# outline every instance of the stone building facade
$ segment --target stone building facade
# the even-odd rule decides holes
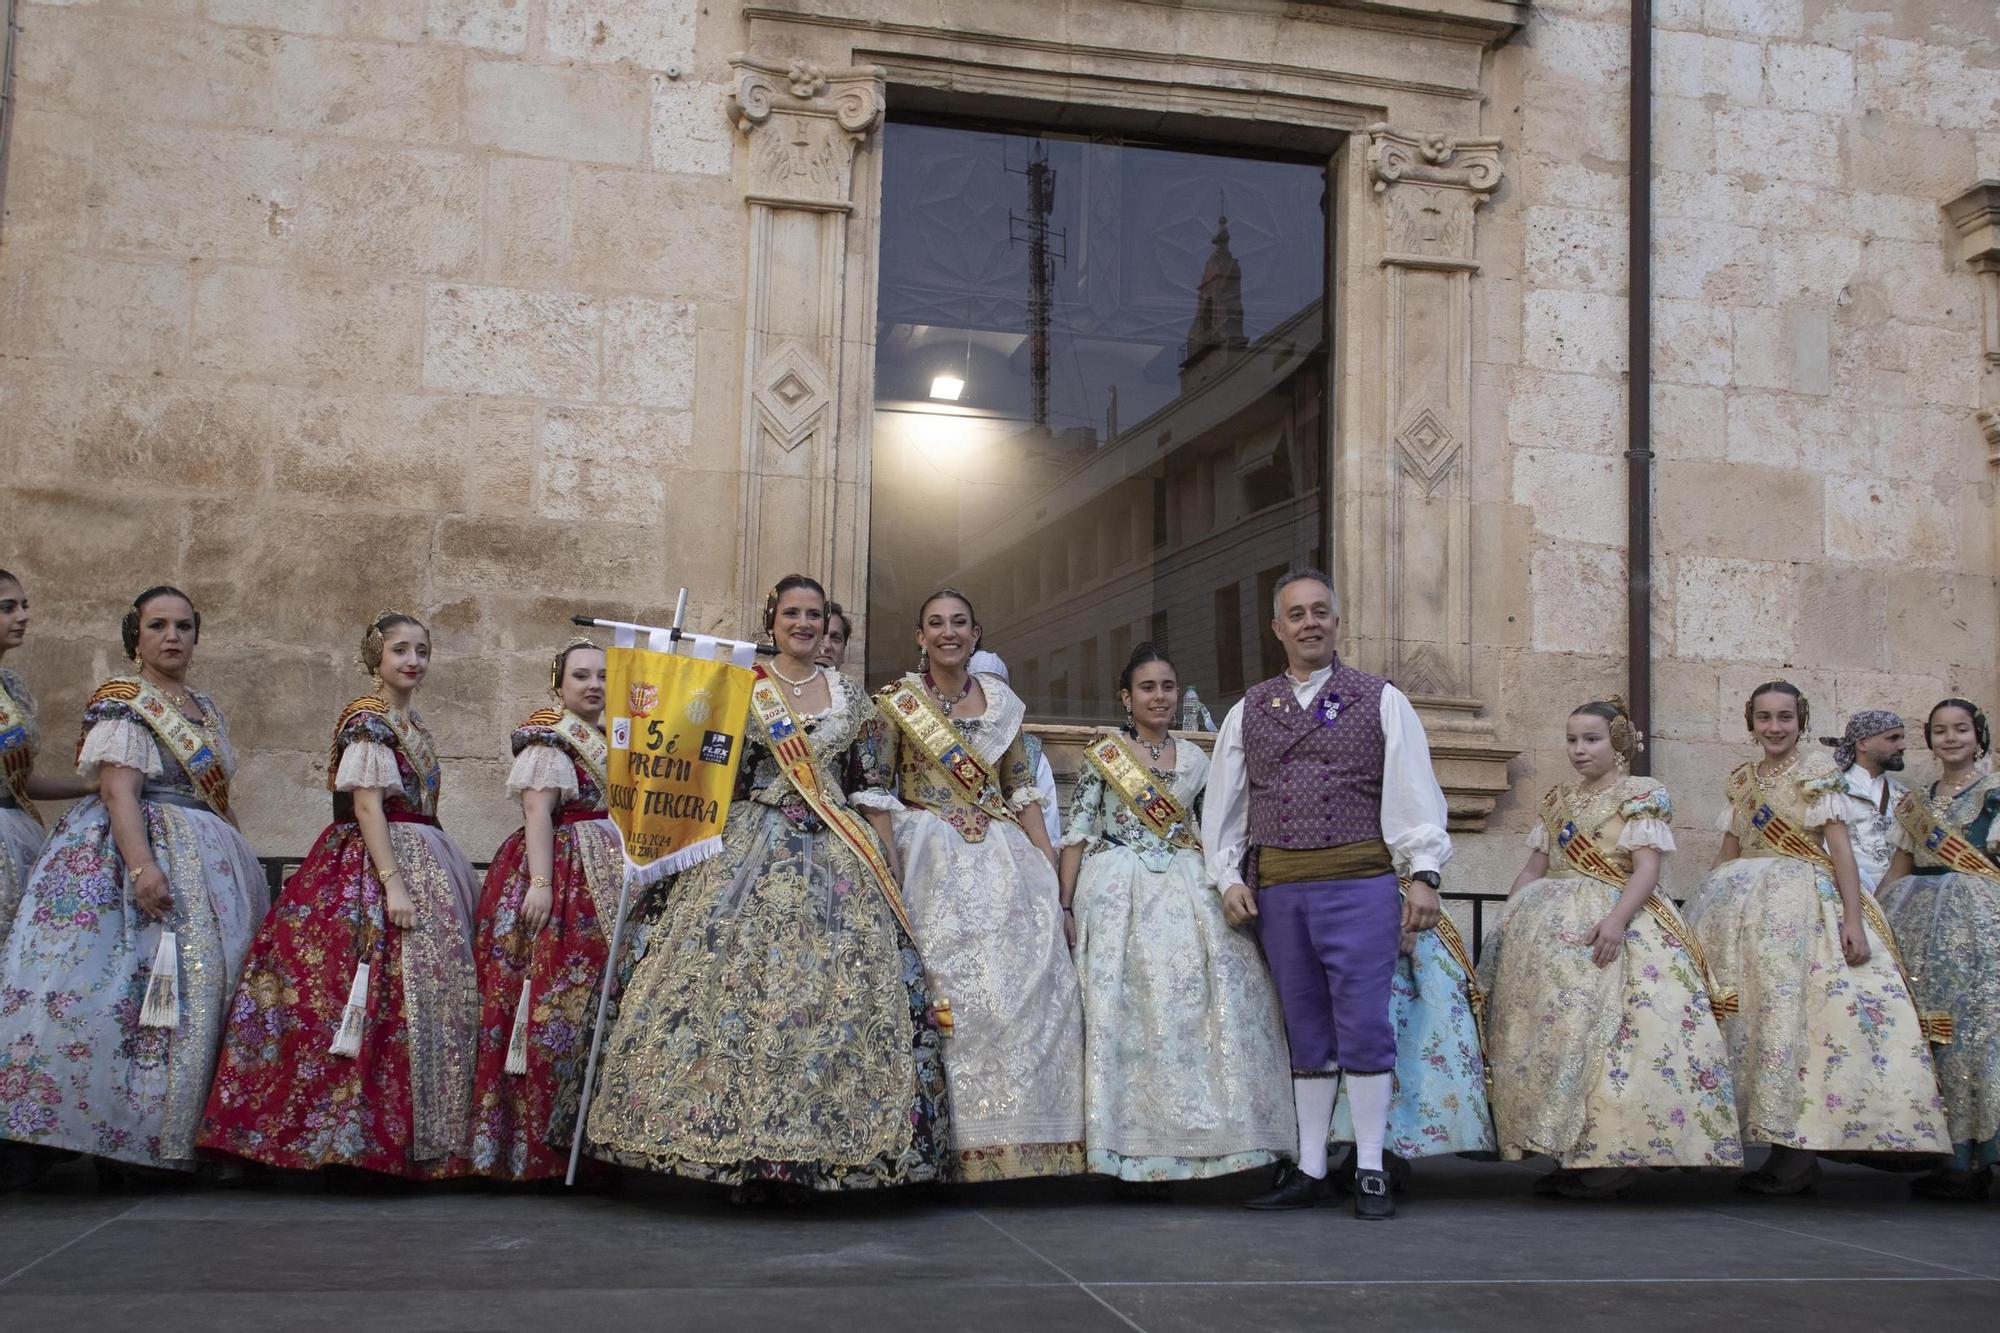
[[[433,617],[440,659],[424,701],[448,757],[445,821],[482,858],[512,824],[500,786],[506,729],[541,696],[547,656],[577,610],[659,622],[686,584],[699,629],[742,633],[773,576],[815,570],[877,635],[868,607],[883,121],[917,113],[1302,154],[1325,162],[1328,227],[1324,548],[1345,597],[1344,650],[1420,695],[1463,837],[1456,886],[1504,889],[1538,793],[1563,775],[1563,713],[1625,684],[1629,8],[1620,0],[354,0],[22,0],[0,254],[0,562],[28,580],[37,622],[17,665],[42,695],[54,736],[116,659],[116,618],[140,586],[177,581],[209,617],[198,673],[230,710],[244,759],[239,805],[260,851],[301,852],[322,819],[326,729],[360,677],[350,658],[362,622],[388,605]],[[1711,852],[1722,775],[1746,753],[1738,708],[1750,684],[1784,674],[1809,690],[1822,731],[1862,705],[1920,713],[1947,690],[1996,700],[1995,462],[2000,425],[2000,23],[1987,0],[1657,0],[1653,81],[1654,766],[1680,798],[1685,888]]]

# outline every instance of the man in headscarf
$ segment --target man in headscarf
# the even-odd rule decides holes
[[[1041,810],[1052,846],[1059,846],[1062,838],[1062,819],[1056,798],[1057,789],[1052,769],[1040,740],[1024,729],[1022,735],[1023,746],[1035,768],[1037,787],[1052,797],[1041,805]],[[987,673],[996,675],[1011,685],[1010,673],[1006,663],[997,653],[979,649],[968,659],[967,668],[970,673]]]
[[[1843,772],[1851,802],[1849,825],[1854,856],[1863,885],[1871,894],[1877,888],[1894,851],[1891,839],[1896,825],[1894,809],[1907,787],[1891,775],[1904,769],[1905,723],[1895,712],[1885,709],[1868,709],[1853,713],[1841,737],[1821,737],[1821,744],[1834,748],[1836,762]]]

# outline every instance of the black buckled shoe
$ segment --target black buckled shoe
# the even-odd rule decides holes
[[[1290,1162],[1282,1162],[1274,1174],[1272,1190],[1244,1201],[1242,1206],[1250,1210],[1269,1211],[1298,1209],[1315,1207],[1332,1194],[1329,1179],[1312,1177]]]
[[[1387,1171],[1357,1169],[1354,1180],[1354,1216],[1363,1220],[1385,1220],[1395,1216],[1396,1210],[1391,1194],[1390,1180]]]

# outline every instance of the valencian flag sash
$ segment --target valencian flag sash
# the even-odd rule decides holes
[[[615,646],[607,650],[608,769],[606,783],[610,816],[621,837],[627,862],[650,879],[678,873],[718,853],[742,749],[743,732],[749,709],[753,672],[732,663],[671,654],[638,647]]]
[[[904,676],[876,694],[877,710],[895,724],[906,738],[957,787],[968,803],[995,820],[1019,822],[1002,795],[999,779],[949,718]]]
[[[17,806],[39,824],[45,822],[27,794],[27,783],[32,772],[35,756],[29,744],[28,718],[25,708],[9,694],[4,685],[0,682],[0,778]]]
[[[1813,865],[1830,876],[1834,873],[1832,860],[1813,839],[1766,803],[1758,803],[1750,820],[1751,827],[1773,850]],[[1894,934],[1874,895],[1864,886],[1858,886],[1861,910],[1866,923],[1882,941],[1897,969],[1914,1006],[1917,1001],[1917,993],[1909,978]],[[1926,1012],[1918,1011],[1920,1030],[1930,1042],[1937,1045],[1949,1044],[1953,1036],[1954,1020],[1947,1011]]]
[[[1144,826],[1174,848],[1197,851],[1202,848],[1190,815],[1169,789],[1162,786],[1116,735],[1104,733],[1086,749],[1086,759],[1121,801]]]
[[[871,870],[889,906],[908,936],[915,937],[895,879],[876,839],[863,820],[844,800],[832,799],[822,785],[805,728],[787,700],[766,673],[759,668],[751,691],[754,718],[784,775],[813,812]]]
[[[212,746],[201,728],[196,725],[159,689],[137,678],[116,678],[100,685],[90,698],[87,708],[101,702],[115,702],[127,705],[138,714],[162,746],[183,766],[205,804],[225,820],[233,819],[229,802],[229,779],[220,753]],[[78,751],[80,755],[84,737],[79,735]]]
[[[1671,903],[1656,889],[1644,903],[1645,910],[1653,917],[1670,939],[1688,953],[1708,993],[1711,1012],[1718,1021],[1740,1011],[1739,993],[1719,989],[1695,938]],[[1617,864],[1599,848],[1592,833],[1577,827],[1573,820],[1565,820],[1554,839],[1564,860],[1585,876],[1622,892],[1628,885],[1628,879]]]
[[[1895,811],[1896,818],[1904,831],[1924,854],[1956,872],[1975,875],[1993,881],[2000,881],[2000,865],[1971,843],[1962,832],[1937,818],[1924,801],[1907,792],[1900,800]]]

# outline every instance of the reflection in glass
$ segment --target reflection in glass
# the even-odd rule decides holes
[[[1121,140],[897,122],[886,128],[873,446],[867,679],[873,688],[912,666],[918,600],[942,584],[965,589],[1036,721],[1121,721],[1115,680],[1134,644],[1149,639],[1164,646],[1217,718],[1247,685],[1283,667],[1267,632],[1270,586],[1288,566],[1322,562],[1327,365],[1325,165],[1140,145]]]

